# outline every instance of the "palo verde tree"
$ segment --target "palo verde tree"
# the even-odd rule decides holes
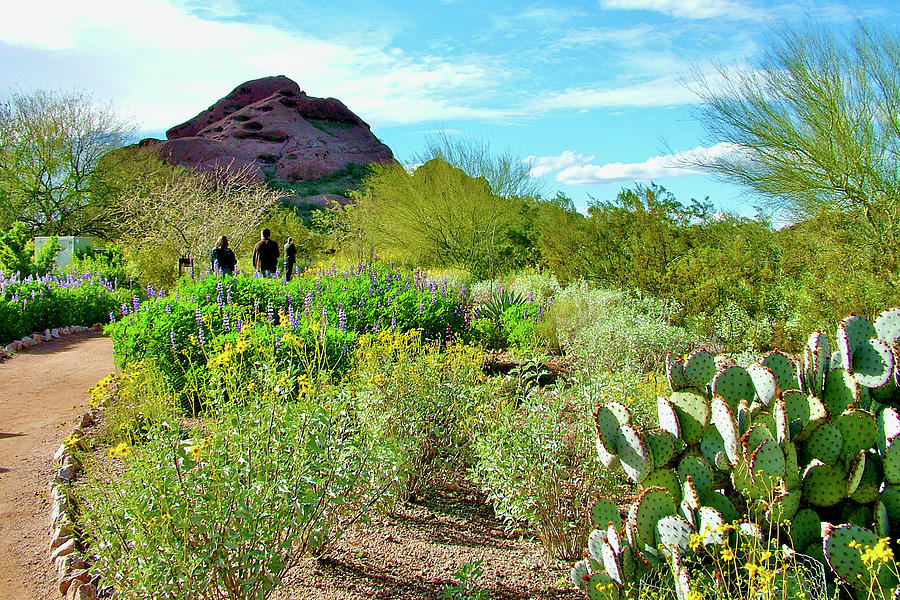
[[[347,229],[367,232],[377,249],[392,250],[421,264],[460,268],[479,278],[490,277],[504,268],[503,261],[512,252],[510,233],[521,217],[522,201],[516,198],[505,198],[494,193],[488,181],[482,177],[472,177],[440,158],[434,158],[410,173],[401,164],[376,165],[359,195],[352,215],[357,221]]]
[[[744,184],[767,199],[769,207],[795,221],[823,218],[841,228],[856,252],[866,252],[881,273],[896,273],[900,262],[900,77],[900,39],[896,33],[858,23],[851,33],[842,34],[809,25],[801,29],[787,29],[777,36],[757,64],[745,69],[720,67],[720,79],[701,79],[696,90],[702,101],[698,114],[713,139],[733,144],[736,150],[703,165],[729,181]]]
[[[97,105],[90,97],[77,93],[36,91],[29,93],[12,93],[5,99],[0,99],[0,226],[7,229],[14,221],[23,222],[30,235],[105,235],[109,220],[105,207],[91,193],[91,175],[101,157],[112,149],[122,146],[132,130],[111,107]]]

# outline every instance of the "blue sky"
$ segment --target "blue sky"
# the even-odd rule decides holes
[[[549,196],[562,190],[583,210],[590,198],[611,200],[621,188],[653,181],[671,190],[682,202],[708,197],[717,207],[752,216],[759,199],[709,176],[673,166],[673,154],[727,151],[721,140],[709,139],[693,115],[696,99],[687,84],[696,72],[711,73],[715,63],[738,64],[759,56],[774,28],[811,19],[832,28],[848,27],[856,17],[895,28],[900,22],[896,0],[586,0],[582,1],[512,0],[500,3],[481,0],[333,0],[329,2],[212,0],[37,0],[5,3],[0,29],[0,91],[41,89],[82,90],[102,102],[112,102],[144,133],[158,137],[169,127],[187,120],[246,80],[280,73],[294,79],[309,95],[339,98],[370,125],[402,162],[436,132],[486,139],[494,150],[529,157]]]

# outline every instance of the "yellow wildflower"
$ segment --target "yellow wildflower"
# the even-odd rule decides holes
[[[241,335],[236,341],[234,351],[238,354],[242,354],[248,348],[249,344],[248,340]]]
[[[385,384],[386,378],[385,374],[379,373],[373,378],[373,382],[374,382],[376,386],[381,387]]]
[[[129,453],[130,450],[128,445],[124,442],[120,442],[115,446],[111,447],[108,452],[109,458],[113,459],[117,457],[126,457]]]
[[[736,556],[733,550],[728,547],[722,548],[721,555],[722,559],[728,561],[736,560]]]

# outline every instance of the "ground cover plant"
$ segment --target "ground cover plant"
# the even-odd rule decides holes
[[[46,329],[74,325],[89,326],[108,321],[108,315],[120,305],[123,299],[132,297],[133,291],[125,282],[105,279],[101,274],[89,272],[85,273],[49,274],[39,277],[31,275],[24,276],[17,273],[9,276],[0,271],[0,342],[5,342]]]

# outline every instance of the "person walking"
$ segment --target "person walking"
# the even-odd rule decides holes
[[[261,240],[255,245],[252,258],[254,267],[256,271],[266,277],[272,277],[276,276],[278,257],[279,259],[280,251],[277,243],[270,239],[270,230],[266,228],[261,231]]]
[[[283,263],[284,275],[286,282],[291,280],[296,262],[296,258],[297,250],[292,237],[288,237],[287,242],[284,246],[284,259]]]
[[[211,251],[210,258],[212,264],[213,272],[217,274],[234,276],[236,264],[236,258],[233,251],[229,247],[227,236],[223,235],[219,237],[215,246]]]

